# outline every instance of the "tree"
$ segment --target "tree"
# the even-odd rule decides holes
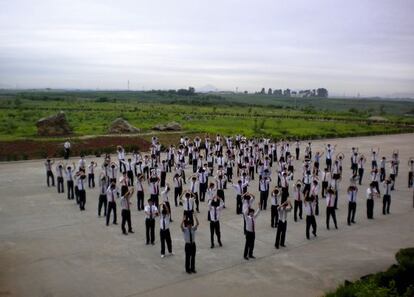
[[[270,87],[268,90],[268,95],[272,95],[272,89]]]
[[[283,96],[283,92],[282,89],[275,89],[273,92],[274,95],[279,96]]]
[[[261,92],[259,93],[261,94],[265,94],[265,88],[262,88]]]
[[[289,88],[287,90],[286,88],[283,92],[283,96],[288,97],[292,96],[291,95],[291,92]]]
[[[190,86],[188,89],[189,94],[191,95],[195,93],[195,88]]]
[[[327,98],[328,97],[328,93],[327,89],[323,88],[318,88],[317,91],[317,97]]]

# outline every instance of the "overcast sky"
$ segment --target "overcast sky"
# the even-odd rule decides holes
[[[212,85],[221,90],[257,90],[263,87],[300,89],[326,87],[332,94],[352,96],[359,93],[363,96],[384,95],[399,93],[414,94],[414,0],[289,0],[284,1],[180,0],[115,1],[59,0],[0,0],[0,88],[60,88],[125,89],[129,80],[131,89],[162,89]]]

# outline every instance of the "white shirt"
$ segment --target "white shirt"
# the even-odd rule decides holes
[[[288,221],[287,220],[287,216],[288,212],[290,212],[292,208],[291,206],[282,207],[280,206],[278,207],[279,221],[284,222]]]
[[[210,221],[214,221],[212,222],[219,221],[220,219],[221,211],[223,208],[223,201],[220,200],[220,205],[216,207],[211,205],[212,200],[211,199],[208,203],[210,215]]]
[[[161,215],[160,218],[160,228],[161,230],[165,230],[169,229],[170,221],[170,215],[168,214],[164,215]]]
[[[305,212],[307,216],[311,216],[315,215],[316,201],[314,200],[314,201],[310,202],[312,201],[307,201],[303,202],[305,203]]]
[[[327,207],[334,207],[335,199],[335,194],[329,193],[326,194],[326,199]]]
[[[257,229],[256,225],[256,221],[255,221],[258,215],[259,215],[260,209],[257,209],[255,213],[251,216],[246,214],[248,210],[247,210],[244,216],[246,224],[246,231],[251,232],[255,232],[256,228]]]
[[[348,201],[351,202],[356,202],[357,196],[357,192],[359,191],[355,190],[351,190],[353,191],[348,191]]]
[[[148,219],[152,219],[158,214],[158,210],[156,206],[155,205],[149,206],[151,205],[146,205],[144,209],[146,215],[145,218]]]
[[[118,192],[117,188],[111,189],[111,186],[109,186],[106,192],[107,197],[107,201],[110,202],[115,202],[115,200],[117,197]]]
[[[366,192],[366,198],[368,199],[372,199],[375,197],[373,196],[377,194],[377,190],[374,188],[373,187],[371,191],[371,188],[368,188]]]
[[[120,205],[121,203],[121,208],[125,210],[130,210],[130,204],[131,204],[129,200],[130,199],[127,199],[124,195],[122,198],[121,196]]]
[[[194,198],[184,198],[182,202],[183,203],[183,207],[184,211],[192,211],[194,207]]]

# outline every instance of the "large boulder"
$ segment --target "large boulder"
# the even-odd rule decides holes
[[[134,133],[139,133],[140,131],[141,130],[137,128],[128,123],[127,121],[121,118],[116,118],[111,124],[108,130],[108,133],[111,134],[115,134]]]
[[[153,130],[162,131],[178,131],[182,130],[182,128],[180,124],[176,122],[169,122],[171,123],[163,124],[159,124],[153,127]]]
[[[58,114],[54,115],[38,120],[36,124],[38,131],[38,135],[43,136],[63,136],[72,134],[72,130],[69,125],[67,121],[65,113],[61,111]]]

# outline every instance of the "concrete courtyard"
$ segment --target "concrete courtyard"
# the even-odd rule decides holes
[[[394,135],[313,141],[313,151],[323,151],[323,143],[337,144],[337,152],[345,152],[344,177],[340,187],[338,219],[339,229],[325,230],[325,200],[320,200],[321,214],[317,217],[318,237],[307,240],[305,236],[305,219],[294,223],[292,212],[288,218],[287,247],[280,250],[274,248],[276,229],[270,228],[270,209],[261,213],[257,221],[255,253],[257,259],[248,261],[243,260],[244,237],[242,229],[242,218],[235,213],[235,195],[231,187],[225,191],[227,207],[223,215],[221,225],[223,247],[210,248],[209,225],[205,203],[201,204],[200,223],[197,239],[196,274],[187,275],[184,269],[184,250],[183,237],[179,227],[182,210],[173,206],[172,215],[175,220],[171,228],[175,256],[160,259],[160,247],[157,221],[155,246],[145,246],[144,214],[134,208],[131,221],[136,234],[122,235],[120,224],[120,209],[118,200],[118,225],[105,226],[105,219],[97,217],[98,189],[87,190],[86,211],[80,212],[74,200],[66,200],[66,194],[58,194],[56,188],[46,186],[43,160],[0,163],[0,296],[182,296],[319,296],[341,284],[345,279],[354,280],[364,275],[382,270],[395,263],[394,254],[401,248],[414,246],[414,222],[413,189],[407,189],[407,159],[414,156],[414,134]],[[354,145],[370,160],[370,147],[380,148],[380,156],[385,156],[389,159],[393,150],[398,148],[400,155],[400,171],[396,185],[396,191],[392,192],[391,215],[382,216],[382,199],[375,201],[374,220],[366,220],[365,191],[369,183],[370,162],[367,162],[363,184],[359,189],[356,224],[351,226],[346,225],[347,205],[346,190],[350,173],[349,153]],[[295,162],[296,178],[301,175],[300,162]],[[257,178],[249,188],[250,192],[257,193]],[[101,165],[103,160],[94,158]],[[171,173],[167,179],[171,185]]]

